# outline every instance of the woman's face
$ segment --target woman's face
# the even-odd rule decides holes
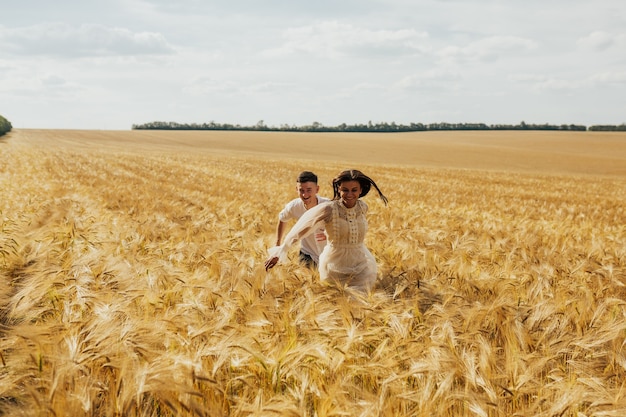
[[[344,204],[347,208],[351,208],[355,206],[358,199],[361,193],[361,187],[359,182],[355,180],[348,181],[344,181],[340,183],[338,189],[340,197]]]

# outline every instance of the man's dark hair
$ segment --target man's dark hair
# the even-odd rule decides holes
[[[312,182],[317,183],[318,179],[317,175],[312,172],[308,171],[303,171],[298,175],[297,182],[298,183]]]

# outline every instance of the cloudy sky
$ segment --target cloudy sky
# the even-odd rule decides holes
[[[626,0],[106,0],[0,0],[0,113],[18,128],[130,129],[132,125],[155,121],[190,123],[210,122],[254,125],[262,120],[268,126],[323,124],[327,126],[371,122],[421,123],[448,122],[586,124],[617,124],[626,123]]]

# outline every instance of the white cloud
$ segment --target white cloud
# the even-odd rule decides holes
[[[326,21],[314,24],[285,30],[283,35],[285,42],[279,47],[266,50],[264,54],[271,56],[290,55],[300,53],[313,54],[317,56],[329,58],[341,58],[347,56],[364,56],[370,58],[374,56],[386,56],[419,54],[428,50],[427,41],[429,36],[423,32],[418,32],[413,29],[403,29],[391,30],[362,28],[354,25],[335,21]]]
[[[333,99],[350,100],[361,97],[373,96],[376,97],[382,92],[387,90],[386,85],[368,82],[362,82],[356,84],[345,87],[332,92],[329,96]]]
[[[509,76],[508,78],[511,82],[520,84],[526,88],[529,88],[536,93],[539,93],[543,91],[556,92],[561,92],[565,93],[588,85],[588,82],[584,80],[572,80],[544,74],[525,74],[517,73]]]
[[[298,86],[292,83],[278,82],[263,82],[256,84],[252,85],[246,90],[250,93],[262,93],[267,94],[276,93],[280,93],[284,92],[289,89],[293,90],[298,88]]]
[[[503,57],[510,56],[515,57],[526,54],[537,47],[537,43],[532,39],[515,36],[500,35],[487,37],[471,42],[464,46],[451,46],[445,47],[437,54],[441,57],[447,60],[451,60],[494,61]]]
[[[215,94],[238,94],[241,92],[241,88],[237,83],[230,81],[225,82],[209,77],[202,77],[193,80],[183,87],[183,92],[192,95],[199,96],[203,96]]]
[[[591,77],[591,81],[596,85],[622,87],[626,86],[626,71],[617,71],[613,72],[609,71],[595,74]]]
[[[67,85],[67,80],[61,77],[56,75],[51,74],[45,76],[41,78],[41,84],[45,86],[52,87],[58,87]]]
[[[564,92],[573,91],[585,85],[579,81],[575,80],[569,80],[554,78],[549,78],[544,80],[537,82],[533,85],[533,89],[537,91],[559,91]]]
[[[461,74],[443,69],[435,69],[424,72],[413,74],[405,77],[397,81],[393,86],[394,89],[412,91],[436,91],[453,90],[457,88],[457,84],[462,78]]]
[[[34,55],[68,57],[78,57],[155,54],[170,54],[174,50],[162,34],[151,32],[134,32],[128,29],[116,27],[110,27],[98,24],[87,24],[73,25],[65,23],[46,23],[26,27],[10,28],[0,27],[0,43],[6,53],[13,55]]]
[[[516,73],[508,75],[507,79],[513,82],[526,83],[536,83],[541,82],[546,80],[546,77],[544,75],[524,73]]]
[[[606,87],[621,88],[626,87],[626,71],[601,71],[603,72],[593,73],[586,77],[575,79],[568,79],[542,74],[514,74],[508,78],[513,82],[528,86],[537,92],[544,91],[563,91],[561,92],[574,91],[580,89],[593,89],[597,87]]]
[[[584,48],[600,51],[604,50],[608,48],[614,44],[614,37],[607,32],[603,31],[594,31],[588,35],[578,40],[578,44]]]

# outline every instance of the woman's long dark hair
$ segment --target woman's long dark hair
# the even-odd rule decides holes
[[[361,187],[361,192],[359,197],[363,197],[368,194],[372,186],[374,186],[385,205],[388,203],[388,199],[384,196],[374,181],[359,170],[347,170],[342,172],[336,177],[333,179],[332,183],[334,194],[333,200],[334,198],[336,200],[340,198],[339,187],[342,182],[349,181],[358,181]]]

